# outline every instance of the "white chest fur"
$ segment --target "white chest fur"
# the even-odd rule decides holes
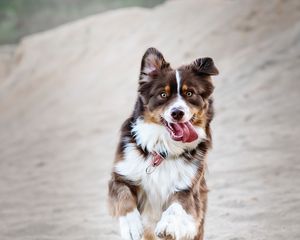
[[[124,151],[124,159],[115,165],[115,172],[126,177],[129,180],[142,187],[142,188],[146,195],[146,201],[144,211],[150,221],[160,218],[162,207],[165,202],[169,199],[170,195],[178,191],[186,189],[190,187],[197,171],[197,164],[193,162],[186,163],[183,159],[179,157],[186,149],[193,149],[202,141],[206,138],[205,132],[202,128],[198,127],[195,128],[198,135],[198,139],[189,143],[184,143],[172,140],[168,132],[164,126],[156,124],[144,122],[142,119],[138,119],[133,126],[132,132],[135,137],[137,144],[151,152],[166,152],[174,158],[167,158],[162,161],[160,165],[156,167],[155,171],[150,174],[146,174],[146,170],[152,161],[152,156],[151,154],[146,158],[140,153],[135,144],[131,143],[127,144]]]
[[[152,215],[151,218],[155,218],[160,217],[162,206],[168,199],[171,194],[177,191],[187,189],[192,183],[192,181],[195,176],[197,169],[197,165],[193,163],[187,163],[182,159],[164,159],[161,163],[151,174],[146,173],[146,169],[151,163],[152,159],[151,155],[146,159],[141,155],[134,144],[131,143],[126,146],[124,160],[117,163],[115,167],[116,172],[126,177],[127,179],[132,181],[136,184],[141,186],[147,196],[146,209]]]

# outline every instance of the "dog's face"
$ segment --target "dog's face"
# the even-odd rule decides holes
[[[198,138],[197,134],[194,128],[196,126],[204,127],[208,117],[209,100],[214,88],[210,76],[218,74],[218,71],[211,58],[202,58],[195,60],[192,64],[183,66],[174,71],[165,60],[162,54],[157,50],[153,48],[149,48],[144,55],[142,60],[139,84],[139,93],[144,106],[143,116],[145,121],[163,125],[168,131],[172,139],[176,141],[191,142]]]

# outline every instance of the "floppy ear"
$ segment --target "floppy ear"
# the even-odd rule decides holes
[[[192,64],[192,68],[195,69],[193,70],[200,74],[214,75],[218,75],[219,73],[219,72],[214,63],[213,59],[208,57],[203,57],[205,58],[200,58],[196,59]]]
[[[148,48],[144,55],[142,59],[140,73],[140,82],[147,82],[152,79],[156,78],[161,70],[165,69],[170,67],[169,63],[166,62],[163,56],[157,49],[153,48]]]

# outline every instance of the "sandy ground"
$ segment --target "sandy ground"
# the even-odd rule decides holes
[[[132,109],[136,97],[137,79],[141,56],[147,47],[154,46],[161,50],[174,67],[191,61],[200,56],[213,56],[221,73],[215,80],[216,117],[213,124],[214,146],[208,162],[209,207],[206,225],[206,240],[225,239],[229,240],[300,239],[300,162],[299,158],[300,114],[300,4],[299,0],[281,1],[193,1],[187,0],[169,2],[152,10],[134,8],[109,12],[91,17],[42,33],[25,38],[17,48],[7,72],[2,66],[0,88],[0,239],[33,240],[67,239],[74,240],[119,239],[117,222],[108,216],[106,205],[107,184],[120,124]]]

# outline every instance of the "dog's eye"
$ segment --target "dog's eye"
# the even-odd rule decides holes
[[[190,91],[188,91],[186,94],[187,97],[190,97],[194,94]]]
[[[166,98],[167,96],[168,95],[164,92],[163,92],[159,95],[163,98]]]

